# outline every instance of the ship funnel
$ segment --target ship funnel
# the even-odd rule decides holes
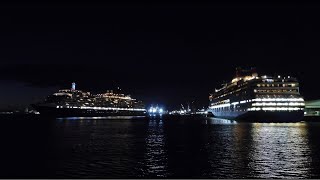
[[[76,83],[74,81],[72,84],[71,90],[75,90],[76,86]]]

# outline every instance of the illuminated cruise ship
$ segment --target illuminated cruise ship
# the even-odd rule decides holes
[[[49,115],[65,117],[97,116],[119,116],[123,115],[127,116],[142,116],[146,115],[146,110],[142,102],[132,98],[128,95],[118,93],[114,93],[112,90],[107,92],[103,94],[93,94],[75,89],[75,83],[72,83],[72,88],[70,89],[60,90],[56,93],[47,97],[44,102],[31,105],[42,115]]]
[[[243,120],[257,122],[293,122],[300,121],[304,115],[304,100],[300,94],[299,89],[299,84],[296,78],[288,76],[284,77],[280,76],[270,77],[272,76],[258,76],[254,67],[248,70],[244,70],[240,68],[236,68],[236,77],[229,83],[223,84],[220,89],[215,89],[214,93],[210,94],[209,99],[210,103],[207,111],[217,117],[221,117],[230,119]]]

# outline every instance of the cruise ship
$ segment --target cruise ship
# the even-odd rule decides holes
[[[213,114],[213,116],[242,121],[261,122],[296,122],[301,120],[304,116],[304,107],[305,105],[304,100],[299,91],[299,84],[296,78],[288,76],[258,76],[255,68],[246,69],[238,68],[236,70],[236,75],[231,82],[223,84],[221,88],[215,90],[215,92],[209,95],[209,103],[208,112]]]
[[[132,98],[128,95],[121,94],[119,93],[115,93],[111,90],[105,93],[101,94],[92,94],[89,92],[85,92],[80,90],[76,90],[75,83],[72,83],[71,89],[65,89],[55,93],[49,96],[42,102],[31,105],[42,115],[47,115],[59,117],[68,117],[99,116],[145,116],[147,111],[143,103],[142,102]]]

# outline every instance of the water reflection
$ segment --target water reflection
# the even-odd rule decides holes
[[[56,133],[56,138],[58,138],[55,147],[65,147],[63,148],[64,155],[59,149],[55,149],[55,155],[60,161],[54,173],[56,177],[64,177],[67,173],[68,177],[80,178],[89,178],[116,177],[120,178],[129,177],[136,177],[135,166],[138,164],[136,158],[140,159],[142,153],[140,145],[141,143],[139,138],[145,136],[144,133],[145,130],[144,121],[137,121],[136,126],[132,126],[134,121],[126,119],[112,120],[112,121],[90,118],[92,119],[78,118],[77,120],[73,119],[63,119],[57,120],[60,131]],[[66,152],[69,152],[66,157]]]
[[[254,123],[252,127],[252,149],[249,155],[250,159],[249,165],[257,178],[277,178],[300,177],[305,178],[309,177],[310,165],[311,160],[310,157],[310,149],[308,145],[307,131],[305,123]]]
[[[142,176],[149,177],[167,177],[168,175],[168,164],[167,166],[168,159],[167,150],[165,147],[165,142],[166,140],[163,125],[163,120],[161,119],[150,119],[148,125],[147,136],[145,140],[146,147],[146,151],[143,163],[144,163],[146,167],[143,171],[144,171]]]
[[[252,171],[249,165],[250,162],[249,155],[253,149],[252,144],[253,139],[251,131],[252,131],[252,124],[246,123],[239,123],[234,126],[233,131],[233,138],[234,136],[233,145],[233,149],[232,158],[234,159],[233,166],[238,170],[231,173],[231,174],[236,177],[247,178],[252,178],[251,173],[252,175]]]
[[[306,123],[235,123],[229,120],[217,119],[204,120],[207,127],[210,132],[209,139],[206,149],[208,156],[208,161],[212,169],[203,177],[216,178],[302,178],[315,177],[311,175],[312,157],[315,156],[311,154],[310,145],[308,137],[310,132]]]
[[[209,172],[204,176],[211,178],[228,178],[241,177],[241,172],[242,174],[244,166],[242,164],[243,160],[241,154],[238,153],[239,149],[238,150],[237,145],[241,150],[245,149],[238,145],[247,145],[243,142],[238,143],[237,137],[242,137],[238,136],[238,132],[241,128],[237,130],[236,128],[241,126],[241,124],[238,124],[234,121],[223,119],[214,118],[210,118],[208,126],[209,131],[210,131],[208,144],[207,144],[206,148],[208,155],[208,161],[211,167]]]
[[[5,133],[4,137],[13,136],[14,140],[10,139],[2,149],[3,154],[15,153],[18,158],[14,160],[9,156],[4,162],[11,163],[12,170],[20,173],[22,178],[25,174],[34,175],[39,174],[39,167],[43,175],[42,178],[177,178],[311,178],[319,177],[320,163],[320,145],[319,141],[320,133],[320,123],[238,123],[234,121],[216,118],[202,118],[153,119],[121,119],[111,120],[83,118],[75,119],[44,119],[29,121],[22,119],[18,121],[3,121],[6,125],[2,126]],[[27,166],[31,162],[38,162],[39,166]],[[14,146],[7,151],[3,149]],[[17,169],[15,164],[21,164]],[[43,163],[47,166],[40,167]],[[36,156],[39,160],[33,160]]]
[[[205,124],[235,124],[238,123],[234,120],[225,119],[219,118],[207,118],[204,120]]]

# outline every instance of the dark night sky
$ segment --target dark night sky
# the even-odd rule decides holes
[[[281,4],[219,3],[215,4],[201,3],[197,4],[187,3],[168,4],[164,3],[150,4],[137,3],[107,4],[81,4],[5,4],[0,7],[0,91],[1,107],[27,104],[45,96],[60,88],[69,88],[71,83],[75,80],[78,89],[100,92],[120,86],[125,92],[145,101],[147,105],[151,103],[162,103],[169,108],[173,108],[182,103],[195,100],[203,106],[208,104],[208,94],[224,81],[229,81],[234,75],[236,66],[255,66],[260,74],[279,74],[295,76],[299,79],[301,86],[300,90],[306,100],[320,98],[318,79],[319,78],[320,38],[319,28],[320,6],[312,4]]]

